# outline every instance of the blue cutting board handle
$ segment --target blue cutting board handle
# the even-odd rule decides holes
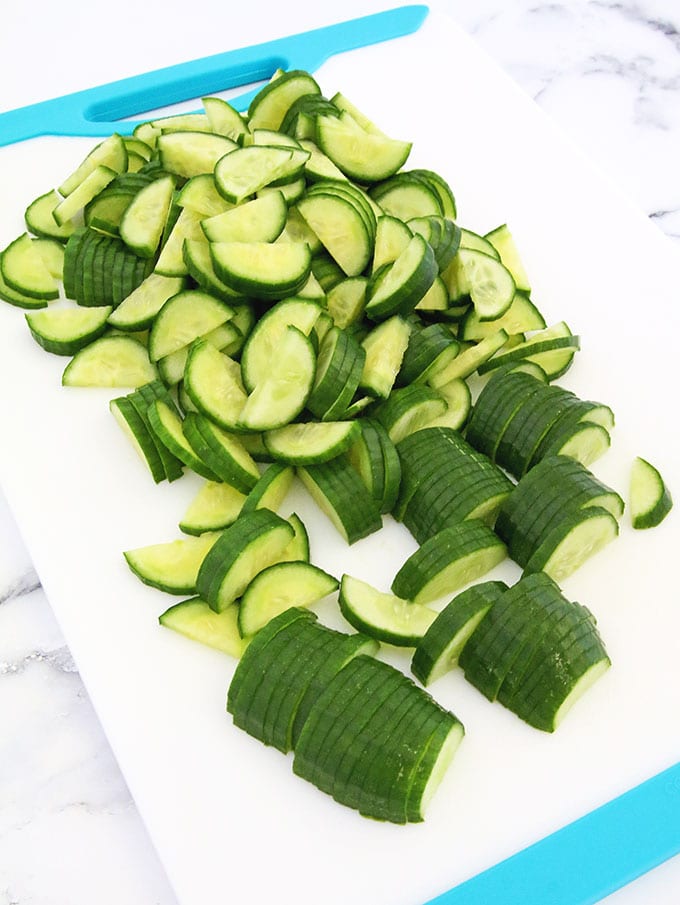
[[[427,905],[592,905],[613,892],[680,852],[680,763],[670,768],[481,874],[430,901]]]
[[[271,41],[202,58],[113,82],[0,114],[0,147],[41,135],[106,136],[116,131],[128,135],[138,123],[127,118],[176,103],[268,79],[277,68],[314,71],[332,55],[410,34],[418,29],[429,11],[426,5],[408,5]],[[239,109],[245,109],[256,91],[250,91],[230,102]]]

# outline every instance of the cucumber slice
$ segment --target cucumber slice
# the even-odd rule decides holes
[[[476,370],[481,374],[485,362],[489,361],[499,350],[505,346],[508,340],[508,333],[501,328],[485,338],[478,343],[463,350],[447,365],[429,376],[428,383],[436,389],[457,378],[465,378],[473,374]]]
[[[98,166],[105,166],[118,173],[123,173],[127,168],[128,155],[124,141],[120,135],[115,133],[96,146],[87,156],[78,167],[57,189],[62,196],[69,196]]]
[[[367,227],[365,219],[354,203],[346,197],[325,192],[314,194],[309,193],[298,205],[297,209],[311,229],[331,256],[339,265],[347,276],[356,276],[363,272],[371,257],[373,249],[373,237]]]
[[[211,174],[222,157],[237,148],[237,144],[224,136],[201,131],[182,130],[173,132],[165,132],[159,136],[156,148],[163,169],[168,172],[187,179],[203,174]]]
[[[186,182],[175,198],[175,204],[180,208],[187,208],[205,218],[215,217],[234,207],[232,203],[226,200],[217,190],[213,175],[209,173],[205,173],[193,177]]]
[[[256,385],[244,404],[239,416],[238,425],[242,430],[257,431],[268,431],[292,422],[302,410],[311,391],[315,375],[316,359],[312,345],[308,337],[294,326],[288,326],[285,331],[279,345],[276,358],[272,362],[268,375]]]
[[[248,110],[248,118],[250,128],[278,130],[292,104],[304,95],[320,95],[321,91],[317,83],[309,73],[301,70],[289,70],[274,78],[257,93],[250,103]]]
[[[306,243],[286,243],[272,244],[264,242],[217,242],[211,244],[210,251],[217,276],[232,290],[267,300],[276,300],[293,295],[304,286],[311,272],[311,254]]]
[[[59,196],[53,188],[52,190],[36,198],[27,208],[24,215],[27,228],[34,235],[66,241],[76,228],[69,222],[59,226],[54,218],[53,212],[60,200]]]
[[[220,613],[215,613],[206,602],[196,597],[175,604],[159,616],[159,624],[188,638],[239,659],[246,648],[246,643],[239,633],[238,626],[238,608],[234,606],[229,607]]]
[[[184,390],[197,409],[225,430],[236,430],[247,396],[241,380],[241,369],[237,363],[204,340],[199,340],[191,346],[184,370]]]
[[[389,398],[375,408],[375,416],[386,429],[390,439],[395,445],[407,436],[424,427],[434,418],[446,412],[446,401],[435,391],[430,388],[417,384],[413,384],[391,392]]]
[[[433,601],[484,575],[507,557],[507,550],[504,544],[487,526],[476,520],[468,520],[444,529],[426,540],[416,552],[409,557],[399,570],[392,583],[392,593],[421,604]]]
[[[366,354],[359,386],[368,394],[382,398],[388,397],[396,380],[408,345],[411,328],[410,324],[399,315],[395,315],[374,327],[361,342]]]
[[[308,563],[292,561],[273,565],[262,571],[250,582],[241,599],[238,618],[239,629],[243,638],[255,634],[274,617],[291,607],[308,607],[324,598],[337,589],[339,583],[335,578],[317,567]]]
[[[117,422],[137,453],[147,466],[156,484],[165,479],[166,473],[159,452],[158,445],[147,424],[129,397],[121,397],[110,401],[109,406],[110,410]]]
[[[359,631],[379,641],[398,646],[415,647],[437,617],[437,612],[419,603],[398,597],[393,594],[380,592],[367,583],[348,575],[343,575],[341,579],[339,601],[341,612],[350,624]]]
[[[57,298],[59,294],[58,280],[52,275],[39,250],[36,239],[33,239],[25,232],[7,246],[0,257],[0,267],[4,283],[12,290],[20,295],[40,300],[49,300]]]
[[[369,291],[369,297],[366,307],[366,316],[373,320],[379,321],[396,314],[408,314],[423,297],[432,285],[437,275],[437,265],[431,246],[419,235],[414,235],[404,250],[388,268],[383,277],[375,285],[374,291]]]
[[[206,293],[198,290],[185,290],[176,294],[165,302],[153,322],[149,337],[149,353],[152,360],[156,361],[181,349],[228,321],[233,315],[233,310],[221,301]]]
[[[106,166],[97,166],[76,188],[57,204],[53,212],[53,217],[58,225],[62,226],[82,212],[86,205],[102,191],[116,176],[116,171]]]
[[[429,181],[412,172],[407,171],[398,173],[371,188],[371,196],[380,206],[384,213],[406,222],[414,218],[432,215],[443,216],[443,208],[439,193]]]
[[[179,524],[180,529],[184,534],[197,535],[209,532],[222,530],[235,522],[239,515],[246,497],[244,494],[227,484],[220,482],[206,481],[188,506],[182,519]]]
[[[411,664],[411,671],[426,686],[430,684],[455,667],[459,657],[467,642],[496,601],[508,587],[501,582],[485,582],[473,586],[455,597],[439,614],[417,646]]]
[[[294,533],[292,526],[286,521],[267,509],[259,509],[242,516],[232,525],[222,532],[204,560],[198,573],[196,586],[199,594],[217,612],[221,612],[243,594],[249,584],[258,573],[274,563],[290,542]]]
[[[247,126],[241,114],[224,99],[210,96],[202,98],[202,103],[212,131],[218,134],[224,135],[236,142],[248,133]]]
[[[363,184],[377,182],[388,178],[398,171],[404,164],[410,153],[412,143],[392,139],[384,135],[366,132],[341,114],[340,118],[329,116],[318,116],[316,123],[316,140],[319,147],[346,176]]]
[[[109,317],[109,324],[119,330],[133,332],[144,330],[151,326],[156,316],[168,299],[182,291],[186,280],[182,277],[167,277],[157,273],[150,273],[142,283],[127,296]]]
[[[77,352],[62,374],[62,385],[76,387],[138,387],[155,380],[158,376],[155,366],[150,360],[146,347],[137,339],[122,335],[105,335]]]
[[[292,485],[294,474],[294,469],[281,463],[273,463],[267,467],[247,497],[242,510],[243,514],[258,508],[266,508],[276,512],[280,508]]]
[[[529,294],[531,290],[530,283],[511,232],[506,223],[486,234],[484,238],[492,244],[499,254],[501,261],[511,274],[519,291]]]
[[[309,156],[309,152],[299,149],[251,145],[246,147],[238,148],[224,155],[217,163],[214,170],[215,183],[220,194],[228,201],[238,204],[276,180],[300,175]]]
[[[280,192],[274,192],[260,198],[241,204],[215,216],[203,220],[201,226],[208,240],[212,242],[273,242],[281,233],[287,220],[287,206]]]
[[[424,428],[441,426],[456,430],[461,429],[466,422],[471,409],[471,392],[467,383],[463,379],[455,378],[436,390],[446,403],[446,409],[443,413],[436,416],[424,424]]]
[[[660,473],[651,463],[640,457],[636,457],[633,461],[631,469],[629,489],[629,497],[631,509],[631,522],[634,529],[645,529],[655,527],[663,521],[671,510],[673,503],[671,495]]]
[[[355,441],[360,431],[359,423],[352,421],[338,422],[309,422],[289,425],[275,430],[265,432],[263,438],[265,446],[274,459],[293,464],[316,464],[329,461],[347,450]]]
[[[150,258],[155,255],[164,232],[169,214],[175,186],[173,176],[166,176],[152,182],[138,193],[127,207],[120,222],[119,235],[128,247],[141,257]]]
[[[169,277],[177,277],[186,276],[189,272],[184,256],[184,246],[186,240],[205,240],[201,227],[202,214],[187,207],[182,209],[169,234],[165,240],[154,269],[156,273]]]
[[[106,329],[108,317],[112,310],[111,306],[93,309],[71,308],[63,308],[41,311],[25,315],[26,320],[33,337],[46,351],[62,355],[73,355],[103,334]]]
[[[504,314],[492,321],[482,321],[477,311],[472,307],[462,319],[459,332],[460,338],[464,340],[479,341],[502,327],[510,335],[545,329],[546,325],[544,318],[529,297],[518,290],[515,294],[510,306]]]
[[[175,540],[171,542],[151,545],[126,551],[123,554],[130,569],[146,584],[168,593],[177,594],[196,593],[198,571],[205,558],[220,536],[218,532],[204,534],[200,536]]]
[[[495,321],[509,310],[516,292],[515,282],[509,270],[498,260],[477,250],[461,247],[458,252],[458,261],[463,268],[466,282],[476,312],[481,321]]]

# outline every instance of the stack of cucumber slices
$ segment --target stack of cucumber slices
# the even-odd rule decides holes
[[[401,671],[379,659],[381,644],[412,650],[411,674],[427,686],[457,666],[487,699],[500,702],[533,727],[553,732],[575,701],[610,665],[591,611],[565,598],[557,584],[619,533],[624,499],[588,469],[610,446],[614,417],[608,405],[583,399],[554,382],[567,372],[581,343],[564,320],[548,324],[531,297],[530,282],[507,224],[481,235],[458,224],[455,198],[446,179],[430,169],[406,167],[412,143],[387,135],[340,92],[327,99],[309,72],[277,71],[243,115],[221,98],[204,98],[204,111],[145,122],[130,136],[115,134],[101,142],[62,184],[31,202],[25,213],[26,230],[0,254],[0,298],[23,310],[32,337],[49,353],[70,357],[61,377],[65,387],[119,387],[110,410],[156,483],[195,473],[203,482],[186,511],[177,515],[181,538],[126,551],[125,561],[144,584],[185,598],[162,614],[160,624],[239,659],[226,704],[236,726],[284,753],[294,751],[293,772],[365,816],[402,823],[420,820],[464,733],[461,723]],[[302,485],[348,546],[380,530],[386,517],[401,522],[420,546],[404,561],[395,549],[394,579],[388,592],[350,573],[333,576],[310,561],[314,540],[297,514],[282,515],[293,482]],[[672,499],[657,468],[639,457],[632,468],[629,501],[633,528],[657,526],[671,510]],[[310,608],[334,596],[352,634],[322,626]],[[524,571],[512,587],[487,576],[508,556]]]

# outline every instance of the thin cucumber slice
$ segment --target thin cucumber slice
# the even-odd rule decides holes
[[[298,476],[322,512],[327,516],[346,542],[350,545],[382,527],[382,521],[377,504],[371,497],[361,479],[349,463],[346,457],[341,455],[330,462],[299,467]]]
[[[182,209],[168,236],[164,241],[162,249],[154,268],[156,273],[171,277],[186,276],[189,272],[184,256],[184,246],[186,240],[205,240],[201,227],[202,214],[187,207]]]
[[[203,561],[197,577],[197,588],[199,595],[205,599],[215,611],[220,612],[242,595],[254,577],[264,569],[276,562],[292,539],[294,532],[292,526],[286,521],[267,509],[258,509],[240,517],[234,524],[224,530]]]
[[[234,205],[226,200],[217,190],[212,173],[205,173],[193,177],[186,182],[175,198],[175,204],[180,208],[187,208],[205,218],[215,217],[229,210],[233,209]]]
[[[198,535],[208,532],[222,530],[235,522],[241,511],[246,495],[226,483],[211,481],[206,481],[188,506],[179,524],[180,529],[184,534]]]
[[[228,321],[233,315],[233,310],[223,302],[204,292],[197,290],[185,290],[176,294],[165,302],[153,322],[149,338],[149,353],[152,360],[156,361],[181,349]]]
[[[118,173],[123,173],[127,168],[128,155],[124,141],[120,135],[115,133],[96,146],[87,156],[78,167],[57,189],[62,196],[68,196],[99,166],[103,165]]]
[[[506,588],[502,582],[484,582],[473,586],[455,597],[439,614],[417,646],[411,664],[411,670],[423,685],[427,686],[455,667],[466,644],[490,609]]]
[[[7,284],[2,274],[2,255],[0,255],[0,298],[12,305],[20,308],[33,310],[46,308],[49,300],[27,295],[14,289]]]
[[[275,192],[242,204],[241,204],[215,216],[203,220],[201,226],[208,240],[212,242],[273,242],[281,234],[287,219],[287,206],[280,192]]]
[[[166,478],[166,474],[156,441],[145,421],[129,397],[121,397],[110,401],[109,407],[112,414],[137,453],[147,466],[155,482],[158,483]]]
[[[162,133],[157,142],[157,151],[162,166],[165,171],[187,179],[203,174],[211,174],[219,160],[237,147],[236,143],[221,135],[200,131],[180,130],[182,131]]]
[[[215,348],[206,340],[199,340],[192,345],[184,369],[184,388],[189,398],[199,411],[214,421],[225,430],[236,430],[247,396],[241,380],[241,369],[238,363]]]
[[[218,532],[205,534],[201,536],[175,540],[168,543],[161,543],[125,551],[123,555],[130,569],[146,584],[168,593],[177,594],[196,593],[197,577],[201,564],[220,536]]]
[[[251,457],[235,436],[227,433],[202,414],[188,412],[183,423],[183,433],[198,456],[217,477],[243,493],[248,493],[258,482],[260,475],[257,466]]]
[[[149,405],[147,412],[150,427],[153,433],[175,457],[198,474],[210,480],[216,480],[216,475],[203,461],[196,453],[183,432],[183,423],[174,406],[163,400],[159,399]]]
[[[634,529],[645,529],[655,527],[665,519],[673,505],[672,497],[658,469],[646,460],[637,456],[633,461],[630,474],[629,495],[631,511],[631,522]]]
[[[326,305],[334,323],[338,328],[343,329],[355,323],[361,319],[365,308],[368,280],[364,277],[354,277],[340,282],[329,291],[326,298]]]
[[[469,341],[479,341],[502,327],[510,335],[545,329],[546,325],[544,318],[529,297],[522,292],[517,291],[510,306],[502,316],[492,321],[482,321],[475,309],[471,307],[460,323],[459,334],[461,339]]]
[[[260,508],[266,508],[277,513],[291,488],[294,476],[293,468],[282,463],[273,463],[267,467],[246,498],[242,511],[244,513]]]
[[[360,431],[359,421],[340,421],[338,422],[309,422],[289,425],[275,430],[265,432],[263,438],[265,446],[274,459],[291,464],[316,464],[329,461],[347,450],[355,441]]]
[[[462,378],[454,378],[437,389],[438,394],[446,401],[446,410],[423,425],[425,428],[441,426],[456,430],[461,429],[465,424],[471,409],[471,392],[467,383]]]
[[[277,355],[280,344],[289,326],[295,327],[309,337],[322,309],[316,302],[300,299],[282,300],[274,305],[260,318],[247,339],[241,357],[241,366],[244,386],[250,392],[268,376],[273,361]]]
[[[439,216],[443,215],[442,203],[438,192],[429,181],[408,171],[398,173],[374,186],[370,190],[371,196],[379,205],[386,214],[407,222],[414,218],[432,215]]]
[[[73,355],[103,334],[106,329],[108,317],[112,310],[111,306],[93,309],[73,308],[63,308],[41,311],[25,315],[27,323],[33,337],[46,351],[62,355]]]
[[[486,525],[476,520],[468,520],[444,529],[431,537],[403,564],[392,582],[392,591],[397,595],[421,604],[433,601],[484,575],[506,558],[507,550],[504,544]]]
[[[290,70],[280,74],[277,78],[273,79],[258,92],[252,100],[248,109],[248,119],[251,130],[258,129],[279,130],[288,111],[295,101],[306,95],[320,95],[321,91],[318,84],[309,73],[301,70]]]
[[[467,285],[475,310],[481,321],[490,321],[495,320],[505,314],[512,304],[516,290],[514,279],[508,269],[496,259],[477,250],[461,247],[458,252],[457,259],[463,268]]]
[[[171,207],[175,185],[173,177],[168,175],[152,182],[138,193],[126,209],[119,226],[119,235],[128,247],[141,257],[150,258],[155,255],[164,232]]]
[[[445,367],[431,375],[428,379],[429,384],[437,389],[454,379],[467,377],[484,367],[484,363],[489,361],[497,352],[505,346],[508,340],[508,333],[501,328],[485,338],[478,343],[463,350]]]
[[[432,247],[419,235],[414,235],[404,250],[389,267],[383,278],[377,282],[375,291],[370,291],[365,313],[372,320],[382,320],[396,314],[408,314],[423,297],[432,285],[437,275],[437,266]]]
[[[388,398],[375,409],[375,416],[386,429],[391,440],[395,445],[409,435],[422,428],[435,418],[442,415],[446,411],[447,403],[438,392],[428,387],[417,384],[413,384],[392,392]]]
[[[376,223],[376,232],[371,272],[375,273],[386,264],[393,263],[406,248],[412,237],[412,232],[404,221],[397,217],[384,214],[378,217]]]
[[[293,529],[294,533],[293,538],[276,561],[278,562],[299,561],[310,562],[310,550],[308,533],[303,522],[296,513],[292,513],[287,520]]]
[[[238,148],[226,154],[217,162],[214,172],[215,183],[219,192],[228,201],[239,204],[266,186],[279,179],[299,175],[309,157],[309,152],[300,149],[252,145],[246,147]]]
[[[438,615],[436,611],[420,604],[398,597],[393,594],[380,592],[367,583],[348,575],[343,575],[341,579],[339,601],[341,612],[350,624],[359,631],[377,640],[398,646],[415,647]]]
[[[332,593],[339,585],[337,579],[315,566],[305,562],[293,562],[275,564],[260,572],[250,583],[242,596],[239,609],[238,624],[242,636],[246,637],[256,633],[274,617],[291,607],[308,607]]]
[[[360,381],[360,388],[370,395],[385,398],[389,396],[401,366],[408,345],[411,328],[410,324],[402,317],[395,315],[374,327],[362,341],[366,356]]]
[[[411,150],[411,143],[392,139],[384,135],[366,132],[341,115],[339,118],[331,116],[318,116],[316,124],[316,140],[319,147],[346,176],[363,184],[377,182],[388,178],[398,171],[404,164]]]
[[[538,546],[526,565],[523,574],[528,575],[541,570],[558,582],[572,574],[587,560],[618,536],[619,528],[616,518],[607,510],[599,506],[590,506],[567,513]]]
[[[0,267],[4,283],[10,288],[21,295],[40,300],[49,300],[57,298],[59,294],[59,289],[57,280],[50,272],[39,250],[36,239],[33,239],[25,232],[6,247],[0,258]]]
[[[339,265],[346,276],[356,276],[363,272],[371,257],[373,249],[373,239],[359,209],[349,198],[335,194],[325,193],[309,194],[298,204],[297,209],[311,229],[331,256]]]
[[[269,431],[292,422],[301,412],[312,389],[316,365],[316,357],[310,339],[295,327],[289,325],[284,332],[275,357],[271,363],[268,375],[256,385],[246,400],[239,416],[238,424],[241,429],[253,431]]]
[[[102,191],[116,176],[116,171],[106,166],[98,166],[66,197],[58,203],[53,212],[53,216],[57,224],[61,226],[70,221],[84,209],[86,205]]]
[[[138,387],[155,380],[158,376],[155,366],[150,360],[146,347],[136,338],[120,335],[105,335],[77,352],[62,374],[62,385],[76,387]]]
[[[28,207],[25,212],[25,222],[29,231],[37,236],[52,238],[65,242],[75,229],[73,224],[69,222],[59,226],[54,218],[53,212],[60,200],[59,194],[54,189],[36,198]]]
[[[503,224],[486,234],[484,238],[492,244],[499,254],[501,261],[513,276],[518,291],[529,294],[531,290],[529,279],[523,265],[513,237],[507,225]]]
[[[293,295],[304,286],[311,272],[311,254],[306,243],[228,242],[211,243],[210,249],[214,267],[219,278],[234,291],[266,300],[277,300]]]
[[[185,277],[167,277],[152,271],[138,287],[131,292],[111,314],[109,318],[109,324],[119,330],[135,332],[149,328],[160,310],[168,299],[181,292],[185,284]]]
[[[218,134],[227,136],[235,142],[247,134],[247,126],[241,114],[230,104],[221,97],[202,97],[202,103],[212,131]]]
[[[215,613],[206,602],[196,597],[175,604],[159,616],[159,624],[192,640],[213,648],[237,659],[241,657],[247,645],[238,630],[238,608],[234,606],[228,608],[221,613]]]

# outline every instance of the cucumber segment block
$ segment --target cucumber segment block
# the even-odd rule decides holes
[[[125,551],[123,555],[129,567],[144,583],[169,593],[177,594],[196,593],[198,571],[207,554],[220,536],[219,532],[205,534],[200,537],[195,537],[180,539],[171,542],[152,545]]]
[[[672,509],[673,503],[671,495],[658,469],[646,460],[638,456],[633,460],[630,477],[629,494],[631,510],[631,521],[634,529],[644,529],[655,527],[661,523]]]
[[[474,585],[456,596],[438,615],[416,647],[411,664],[412,673],[426,686],[430,684],[455,667],[462,651],[482,620],[507,587],[503,582],[490,581]]]
[[[422,604],[435,600],[486,574],[506,557],[507,549],[501,540],[484,524],[476,520],[468,520],[442,530],[428,539],[402,566],[392,582],[392,593]]]
[[[138,387],[155,380],[158,376],[155,366],[150,360],[146,347],[136,338],[120,335],[105,335],[77,352],[62,374],[62,386],[96,387]]]
[[[396,502],[401,478],[401,466],[397,450],[383,426],[375,420],[365,418],[358,422],[360,429],[356,439],[348,453],[349,461],[360,476],[382,513],[390,512]]]
[[[180,530],[184,533],[192,535],[199,535],[209,531],[219,531],[234,523],[240,514],[246,495],[227,484],[213,481],[206,481],[189,505],[179,524]]]
[[[175,604],[159,616],[159,624],[188,638],[220,651],[238,659],[245,649],[246,643],[239,633],[237,619],[239,609],[235,606],[229,607],[221,613],[215,613],[206,602],[196,597]]]
[[[437,616],[435,611],[421,604],[397,597],[393,594],[380,592],[367,583],[348,575],[343,575],[341,580],[339,600],[341,612],[350,624],[359,631],[380,641],[398,646],[413,647],[417,645]]]
[[[345,456],[342,455],[326,463],[299,467],[298,476],[318,506],[328,517],[341,535],[350,545],[362,538],[382,528],[382,520],[378,507]]]
[[[290,424],[281,428],[265,432],[263,438],[265,446],[275,460],[292,464],[316,464],[329,461],[347,450],[355,441],[360,431],[359,421],[339,421],[337,422],[309,422],[297,424]]]
[[[315,566],[305,562],[286,562],[272,565],[260,572],[250,583],[242,596],[239,609],[238,622],[241,635],[245,637],[256,633],[274,617],[290,607],[308,607],[330,594],[339,586],[337,579]]]
[[[165,479],[166,473],[159,452],[157,442],[149,428],[129,397],[121,397],[110,401],[109,405],[110,411],[140,457],[146,464],[156,484]]]
[[[93,309],[63,308],[41,311],[25,315],[26,320],[33,337],[46,351],[62,355],[73,355],[103,334],[106,329],[108,316],[113,312],[111,306]]]
[[[216,612],[220,612],[241,596],[252,579],[266,567],[273,564],[291,541],[294,531],[289,523],[267,509],[258,509],[240,517],[236,522],[221,533],[217,542],[203,562],[198,574],[196,586],[199,594]]]

